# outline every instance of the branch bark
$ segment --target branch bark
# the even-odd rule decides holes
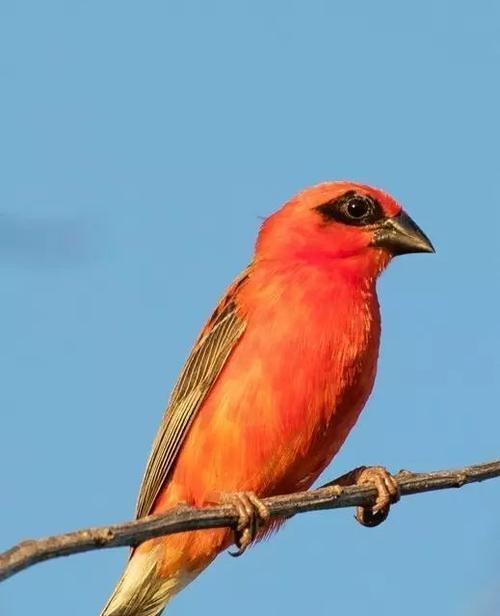
[[[191,530],[234,526],[237,521],[237,513],[233,506],[225,505],[200,509],[186,506],[181,506],[165,514],[149,516],[138,520],[102,527],[84,529],[40,539],[24,541],[0,554],[0,581],[5,579],[35,564],[46,560],[92,550],[123,546],[134,546],[148,539],[164,535]],[[355,486],[348,486],[339,491],[329,487],[262,499],[270,511],[272,518],[282,518],[309,511],[373,505],[377,494],[375,488]],[[469,466],[458,469],[416,473],[401,471],[395,476],[400,488],[401,496],[462,486],[469,483],[500,477],[500,459],[487,463]]]

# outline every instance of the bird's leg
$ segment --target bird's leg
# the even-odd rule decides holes
[[[321,487],[330,487],[334,485],[339,485],[343,487],[351,485],[368,486],[377,488],[377,498],[375,504],[371,507],[357,507],[355,516],[358,522],[367,527],[374,527],[385,521],[389,513],[390,505],[397,502],[400,497],[399,486],[394,476],[389,473],[383,466],[371,466],[371,467],[361,466],[349,472],[335,480],[326,484]]]
[[[235,537],[235,543],[238,549],[236,552],[229,552],[232,556],[237,557],[242,555],[250,544],[255,538],[258,531],[268,520],[270,516],[269,510],[265,504],[252,492],[237,492],[222,495],[221,503],[234,505],[238,513],[238,521],[234,531]]]

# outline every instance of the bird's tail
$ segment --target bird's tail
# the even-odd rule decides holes
[[[136,551],[128,563],[124,572],[107,603],[99,616],[159,616],[169,600],[196,576],[198,572],[187,573],[166,578],[159,575],[158,570],[158,559],[154,550],[147,553]]]

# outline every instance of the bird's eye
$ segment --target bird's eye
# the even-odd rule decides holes
[[[368,201],[358,197],[356,197],[347,202],[345,208],[346,214],[351,218],[355,220],[360,220],[368,214],[370,210],[370,206]]]
[[[364,226],[374,224],[382,219],[384,214],[380,204],[376,199],[369,195],[350,190],[339,196],[327,202],[316,207],[325,222],[336,221],[344,224],[356,226]]]

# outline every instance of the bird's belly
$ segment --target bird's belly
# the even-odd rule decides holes
[[[203,405],[186,439],[167,488],[162,496],[163,508],[181,500],[200,505],[213,500],[222,492],[250,490],[262,496],[288,492],[309,487],[339,449],[356,420],[371,390],[375,374],[378,345],[378,336],[365,335],[361,341],[351,339],[347,327],[330,339],[320,338],[308,345],[305,338],[280,337],[286,344],[247,334],[226,366],[220,379]]]

